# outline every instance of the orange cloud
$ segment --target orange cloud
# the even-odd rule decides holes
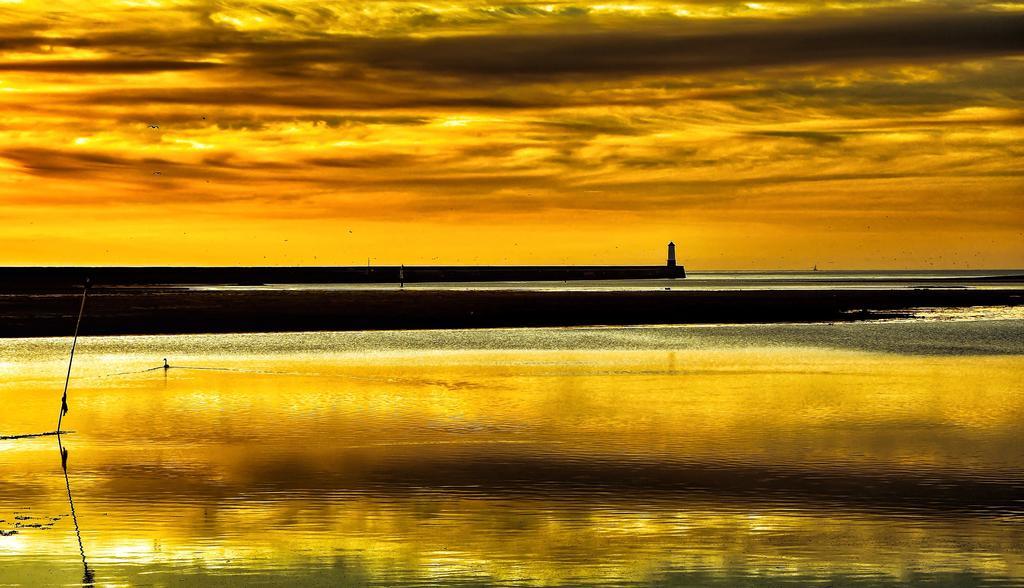
[[[1024,200],[1021,193],[1024,15],[999,4],[848,5],[826,9],[815,3],[784,2],[761,6],[692,2],[530,4],[377,2],[325,7],[313,2],[232,2],[211,7],[162,0],[136,6],[101,1],[88,14],[67,3],[25,1],[0,7],[0,218],[10,228],[0,235],[0,263],[360,263],[369,255],[410,263],[648,262],[645,249],[670,238],[686,243],[689,267],[807,266],[814,250],[845,267],[1020,266],[1024,261]],[[353,247],[348,226],[360,226],[359,244]],[[530,245],[502,249],[507,237]]]

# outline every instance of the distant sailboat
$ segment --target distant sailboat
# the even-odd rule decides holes
[[[817,265],[814,265],[812,269],[812,271],[816,272],[819,271],[817,267]]]

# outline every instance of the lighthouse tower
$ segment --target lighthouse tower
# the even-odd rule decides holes
[[[671,268],[675,268],[677,264],[676,261],[676,255],[675,246],[674,242],[669,242],[668,247],[667,262],[667,266]]]

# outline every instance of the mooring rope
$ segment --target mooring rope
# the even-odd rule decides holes
[[[57,426],[55,431],[29,434],[6,436],[0,436],[0,440],[12,440],[57,435],[59,444],[60,429],[63,417],[69,410],[67,402],[67,395],[73,360],[76,348],[79,331],[84,311],[87,294],[90,286],[90,279],[87,278],[84,283],[82,297],[79,312],[77,317],[64,388],[61,403]]]
[[[87,294],[90,286],[90,280],[87,278],[83,286],[83,291],[79,314],[76,322],[73,343],[71,349],[60,411],[56,431],[59,434],[63,416],[68,412],[67,394],[73,361],[81,322],[84,311]]]

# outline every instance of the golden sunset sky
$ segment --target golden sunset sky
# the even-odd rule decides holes
[[[374,264],[663,263],[665,241],[676,240],[682,261],[690,268],[1024,268],[1024,4],[1016,2],[731,2],[639,0],[628,2],[393,2],[109,0],[0,0],[0,265],[185,265]]]

